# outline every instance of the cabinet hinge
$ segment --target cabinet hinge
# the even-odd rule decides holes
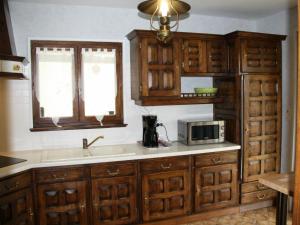
[[[142,48],[142,44],[140,42],[139,44],[139,48],[141,49]]]
[[[182,63],[182,67],[184,68],[185,67],[185,63],[183,61]]]
[[[185,49],[185,45],[183,43],[182,48],[183,51]]]
[[[142,85],[139,86],[139,91],[142,92]]]

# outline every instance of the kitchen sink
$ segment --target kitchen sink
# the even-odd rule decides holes
[[[120,157],[136,155],[136,153],[134,152],[129,152],[124,150],[123,148],[109,147],[103,146],[105,147],[92,147],[88,149],[70,149],[45,151],[43,152],[41,161],[44,162],[65,161],[70,161],[87,159],[98,158]]]

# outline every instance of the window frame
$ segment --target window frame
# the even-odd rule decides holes
[[[128,125],[124,123],[123,112],[123,85],[122,62],[122,42],[95,42],[73,41],[57,41],[35,40],[31,40],[31,63],[32,85],[32,96],[33,128],[29,129],[32,131],[66,130],[75,129],[84,129],[118,127],[123,127]],[[41,118],[40,113],[40,104],[37,98],[38,88],[37,87],[38,82],[36,48],[53,48],[74,48],[74,80],[75,82],[73,88],[74,92],[73,107],[73,117],[61,117],[58,124],[60,127],[54,125],[51,118]],[[100,123],[95,116],[84,116],[84,98],[82,66],[82,60],[81,49],[84,48],[95,48],[116,49],[116,79],[117,83],[116,110],[115,115],[105,115],[102,121],[103,125],[101,127]]]

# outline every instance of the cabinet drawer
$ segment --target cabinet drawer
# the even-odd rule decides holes
[[[88,175],[85,169],[81,167],[70,167],[72,168],[67,167],[65,168],[58,168],[48,169],[50,168],[44,169],[40,169],[36,170],[35,174],[36,176],[36,180],[38,183],[53,182],[65,181],[72,180],[76,180],[84,178]]]
[[[244,194],[243,193],[241,202],[242,204],[246,204],[255,203],[261,201],[269,200],[276,197],[277,196],[277,192],[271,189],[266,189],[266,190],[254,192]]]
[[[260,191],[268,189],[268,187],[267,187],[262,184],[258,182],[249,182],[251,183],[246,183],[242,184],[242,193],[246,193]]]
[[[121,164],[115,163],[106,163],[108,164],[104,164],[93,166],[92,166],[91,171],[91,175],[93,178],[100,177],[104,177],[102,178],[109,177],[127,176],[131,176],[136,174],[136,163],[119,163]]]
[[[31,182],[31,173],[24,173],[1,181],[0,184],[0,196],[8,193],[14,191],[22,189],[30,186]]]
[[[185,169],[189,168],[189,157],[168,157],[170,158],[165,158],[155,159],[145,160],[141,162],[141,171],[144,173],[150,172],[165,171],[169,171]]]
[[[209,166],[226,164],[237,163],[238,159],[238,156],[237,151],[232,151],[234,152],[229,152],[211,153],[207,154],[199,155],[195,157],[195,163],[196,167],[204,167]]]

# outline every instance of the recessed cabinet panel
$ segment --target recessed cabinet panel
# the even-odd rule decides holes
[[[281,111],[281,85],[281,80],[279,76],[271,75],[246,75],[244,79],[244,130],[244,173],[243,179],[247,182],[256,180],[261,176],[267,174],[279,172],[280,168],[280,161]]]
[[[207,41],[207,58],[208,56],[207,63],[207,72],[210,73],[224,73],[228,72],[228,49],[226,41],[220,40],[210,40],[212,41]]]
[[[34,223],[34,212],[32,196],[32,192],[29,188],[24,190],[20,191],[4,196],[0,198],[0,224],[3,225],[33,225]]]
[[[87,191],[87,181],[73,181],[75,182],[52,183],[50,184],[38,185],[37,190],[38,194],[38,198],[39,218],[40,224],[50,225],[55,224],[66,224],[87,225],[87,199],[86,195]]]
[[[147,174],[142,176],[142,186],[143,222],[169,218],[177,216],[181,216],[186,215],[190,208],[189,198],[190,192],[190,183],[189,174],[188,170],[180,170],[176,171]]]
[[[237,202],[237,164],[224,164],[226,165],[212,166],[210,167],[196,168],[195,177],[195,188],[196,192],[195,197],[195,208],[196,212],[200,212],[206,210],[220,208],[236,204]]]
[[[155,38],[146,37],[141,40],[141,58],[142,56],[141,65],[142,76],[141,83],[141,92],[142,96],[146,97],[171,96],[180,96],[180,89],[179,66],[179,41],[175,39],[172,40],[171,43],[166,44],[162,44],[158,42]]]
[[[94,225],[107,224],[111,225],[122,224],[131,224],[135,223],[137,214],[136,213],[136,179],[133,175],[129,177],[124,177],[102,178],[92,180],[92,188],[93,210],[93,219]]]
[[[258,40],[249,39],[241,41],[241,54],[242,63],[241,72],[244,73],[280,73],[281,63],[281,41],[267,40]]]
[[[206,41],[202,40],[183,40],[182,62],[182,72],[185,74],[189,74],[191,73],[197,75],[197,73],[202,73],[207,72],[207,62],[206,45]]]

